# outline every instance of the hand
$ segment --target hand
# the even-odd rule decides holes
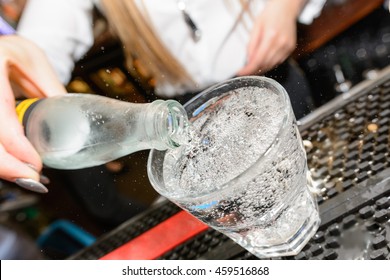
[[[36,97],[42,98],[66,93],[65,88],[59,81],[41,49],[31,42],[18,36],[0,36],[0,86],[1,84],[0,96],[0,178],[13,182],[18,178],[24,178],[39,181],[39,173],[42,168],[42,163],[38,154],[27,139],[24,134],[22,125],[18,121],[15,111],[15,97],[21,97],[21,95],[29,98]]]
[[[247,63],[238,73],[239,76],[255,74],[262,74],[273,68],[284,61],[291,53],[295,49],[297,40],[296,19],[305,0],[273,0],[268,1],[264,9],[255,20],[254,27],[251,33],[250,40],[247,51]]]

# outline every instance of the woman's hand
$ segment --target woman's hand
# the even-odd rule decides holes
[[[291,53],[295,49],[297,38],[296,21],[297,17],[300,12],[305,0],[272,0],[267,2],[264,9],[255,20],[254,27],[251,33],[250,40],[247,51],[247,63],[238,73],[239,76],[255,74],[263,74],[269,70],[282,63]]]
[[[25,97],[29,98],[36,97],[42,98],[66,93],[64,86],[60,83],[44,54],[37,46],[28,40],[15,35],[0,37],[0,83],[1,87],[0,94],[0,178],[13,182],[18,178],[31,179],[39,182],[39,173],[42,168],[42,163],[39,156],[24,134],[22,125],[18,121],[15,111],[15,98]]]

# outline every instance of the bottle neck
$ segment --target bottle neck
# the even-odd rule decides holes
[[[148,121],[153,122],[152,129],[147,130],[151,138],[158,137],[154,148],[163,150],[175,148],[188,142],[188,138],[187,131],[189,123],[186,111],[180,103],[174,100],[156,100],[150,104],[150,117],[153,119]],[[150,127],[150,123],[145,125]]]

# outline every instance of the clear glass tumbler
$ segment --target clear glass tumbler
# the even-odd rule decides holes
[[[223,233],[259,258],[277,257],[297,254],[315,233],[319,226],[320,220],[317,203],[310,191],[311,181],[307,171],[306,155],[287,93],[281,85],[269,78],[252,76],[235,78],[216,85],[204,91],[184,105],[191,123],[189,143],[177,149],[165,151],[151,150],[148,162],[148,176],[154,188],[161,194],[211,227]]]

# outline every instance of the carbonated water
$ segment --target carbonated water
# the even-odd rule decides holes
[[[177,149],[167,151],[164,161],[163,173],[166,192],[171,200],[186,209],[212,227],[222,232],[259,257],[294,254],[302,248],[318,227],[319,220],[317,206],[308,189],[309,179],[307,175],[306,157],[294,117],[289,106],[285,106],[280,100],[281,96],[270,90],[256,87],[245,87],[228,93],[209,102],[209,106],[191,119],[190,142]]]

